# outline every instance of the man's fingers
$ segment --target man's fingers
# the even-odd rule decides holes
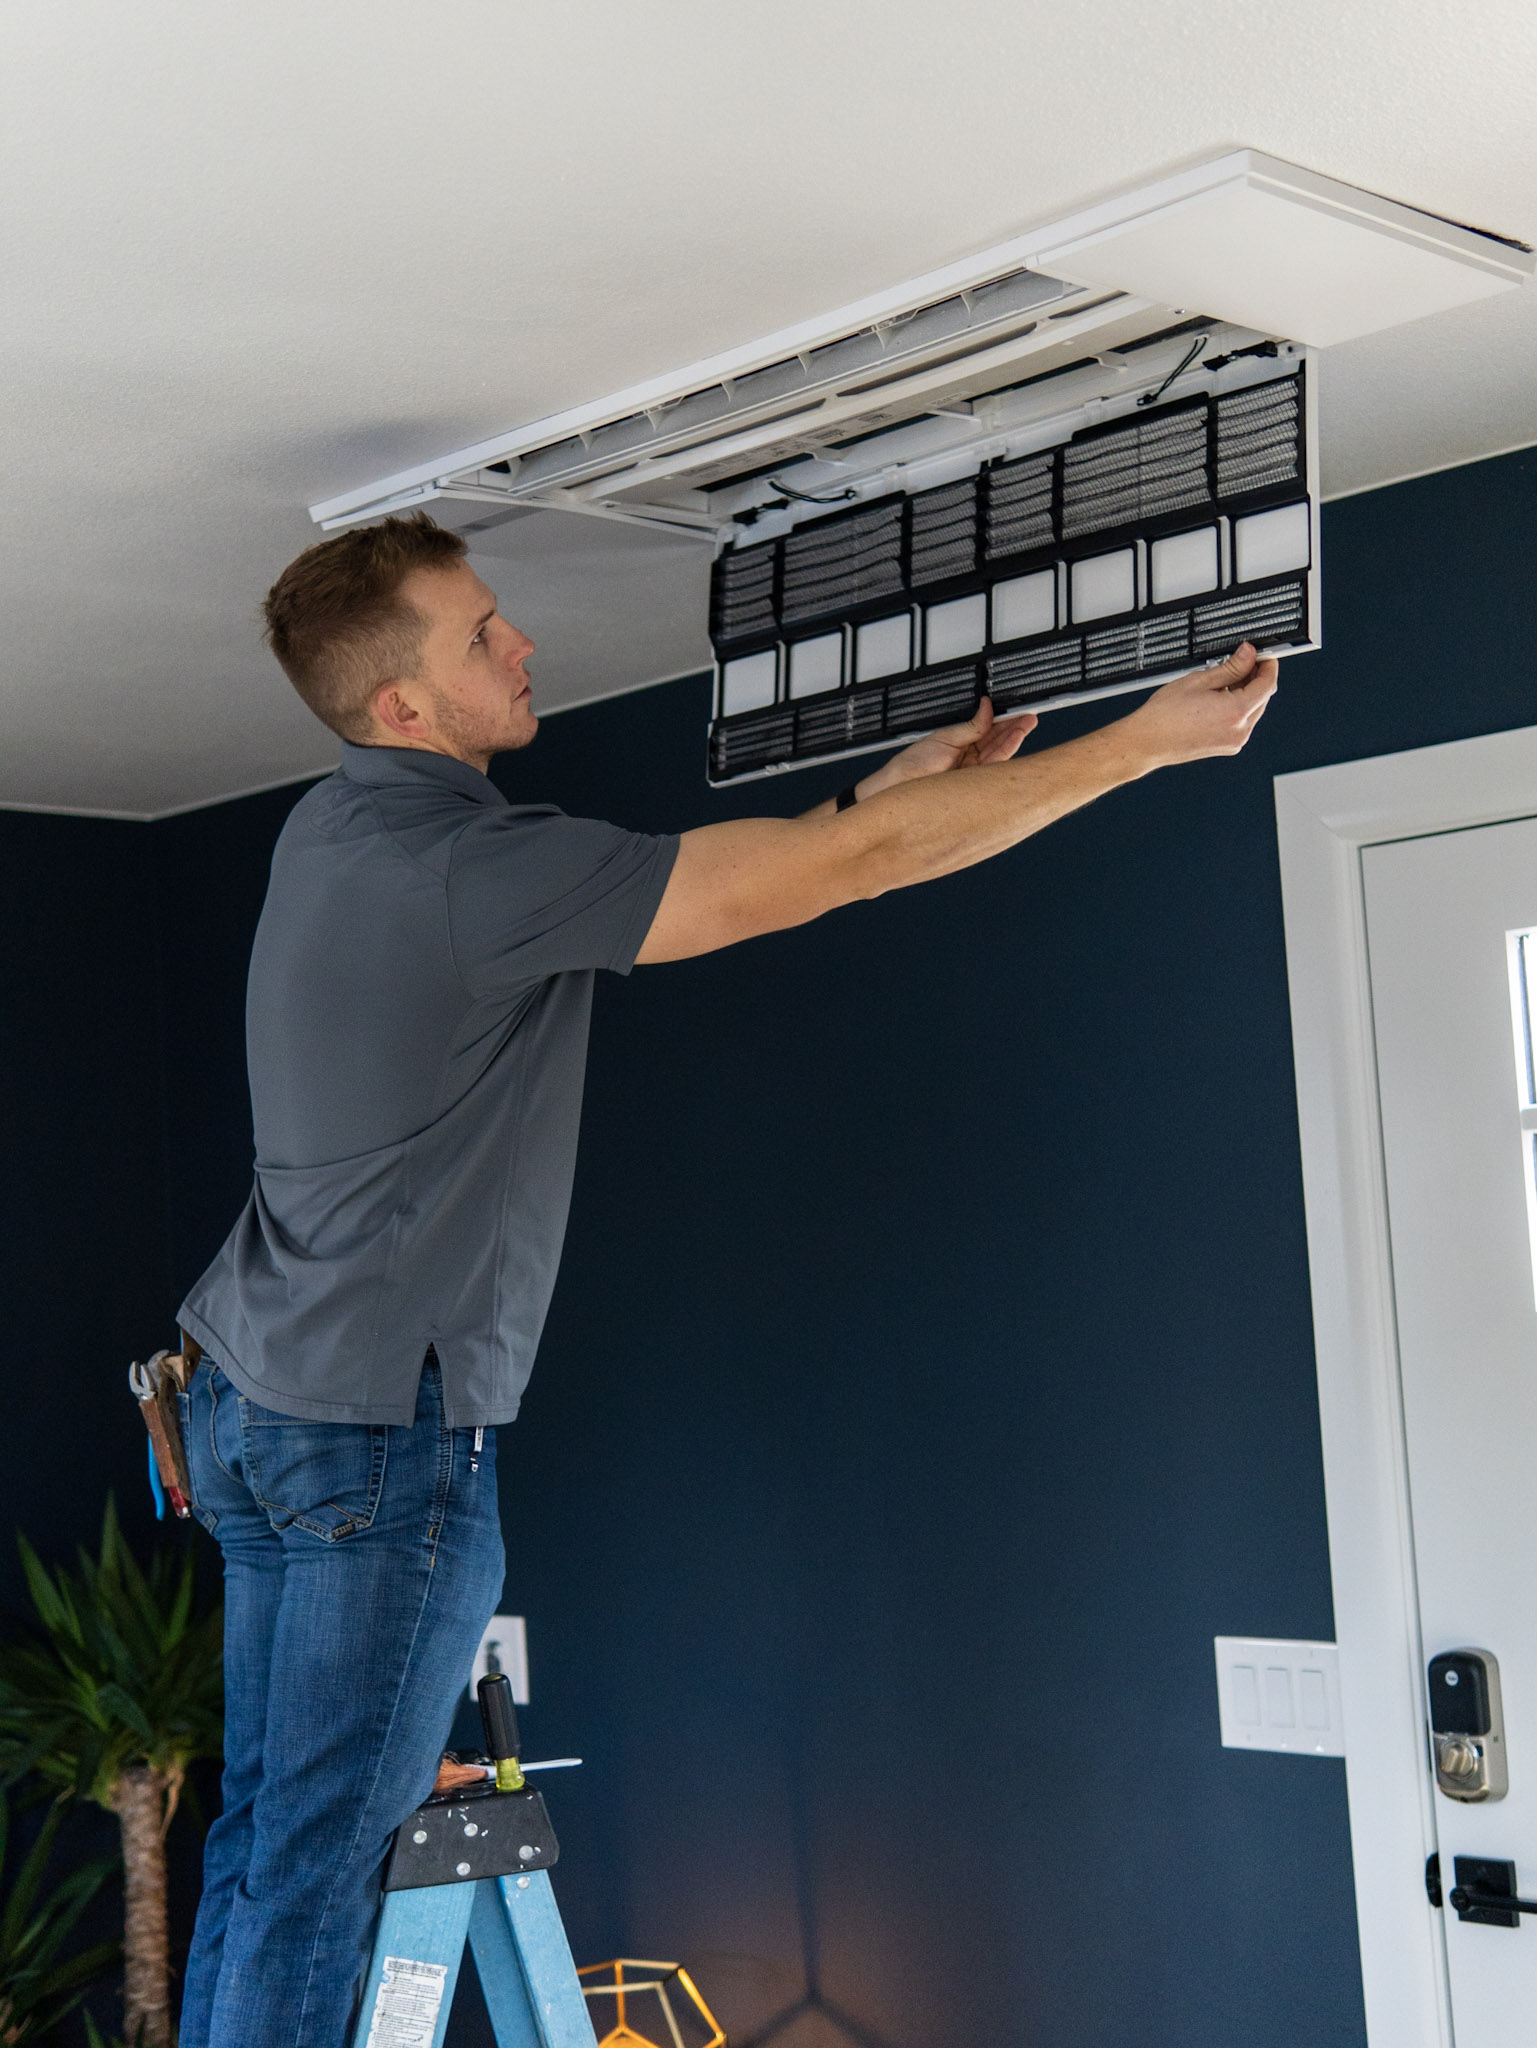
[[[1277,686],[1279,663],[1273,656],[1256,660],[1243,680],[1230,686],[1237,692],[1243,692],[1258,687],[1270,692]]]
[[[1214,684],[1225,687],[1246,681],[1255,665],[1257,657],[1256,650],[1251,643],[1245,641],[1210,672]]]
[[[1260,658],[1251,643],[1244,642],[1222,662],[1204,673],[1210,685],[1240,695],[1257,688],[1268,694],[1276,688],[1279,666],[1273,657]]]
[[[1020,713],[997,719],[978,750],[979,760],[984,764],[1010,759],[1039,721],[1034,713]]]
[[[931,737],[959,750],[975,746],[987,736],[994,725],[994,715],[990,700],[984,696],[980,701],[976,713],[967,721],[936,730]]]

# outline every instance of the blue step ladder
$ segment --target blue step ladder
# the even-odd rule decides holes
[[[595,2048],[595,2034],[548,1875],[559,1849],[542,1798],[524,1782],[511,1687],[504,1674],[491,1674],[479,1683],[480,1706],[495,1779],[428,1802],[401,1825],[384,1883],[384,1898],[352,2048],[442,2048],[466,1942],[470,1949],[499,2048]]]

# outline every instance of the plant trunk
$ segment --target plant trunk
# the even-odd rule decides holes
[[[119,1817],[125,1875],[125,2039],[136,2048],[171,2048],[173,2037],[170,2009],[169,1950],[164,1832],[169,1773],[141,1765],[125,1769],[114,1788],[112,1804]]]

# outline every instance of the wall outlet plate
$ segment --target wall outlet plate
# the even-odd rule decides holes
[[[1214,1638],[1222,1746],[1320,1756],[1346,1755],[1340,1700],[1337,1646],[1331,1643],[1218,1637]]]
[[[468,1689],[472,1700],[477,1698],[476,1690],[479,1680],[490,1672],[502,1671],[512,1684],[514,1703],[519,1706],[529,1705],[528,1663],[525,1621],[523,1617],[499,1614],[493,1616],[484,1631],[474,1659]]]

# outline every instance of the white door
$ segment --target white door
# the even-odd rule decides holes
[[[1537,820],[1527,819],[1366,848],[1362,854],[1416,1577],[1425,1660],[1462,1648],[1494,1653],[1503,1697],[1509,1789],[1505,1798],[1475,1805],[1434,1794],[1440,1875],[1449,1894],[1457,1856],[1514,1863],[1518,1896],[1537,1899],[1537,1297],[1533,1251],[1537,1204],[1534,1074],[1521,993],[1521,933],[1537,930]],[[1518,1915],[1515,1928],[1464,1922],[1447,1903],[1443,1921],[1455,2048],[1510,2048],[1537,2043],[1537,1916]],[[1537,1004],[1537,935],[1530,960]]]

